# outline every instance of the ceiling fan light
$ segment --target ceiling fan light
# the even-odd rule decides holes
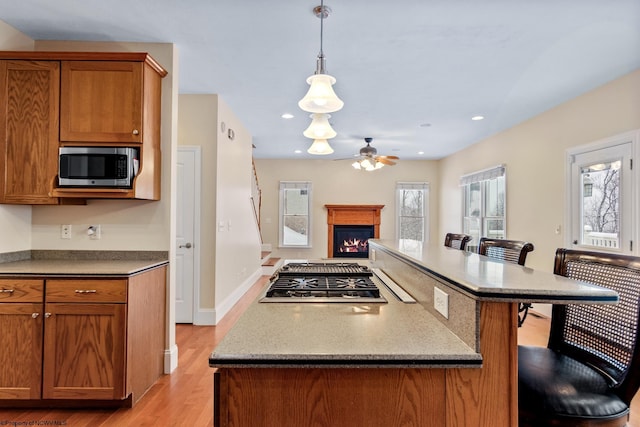
[[[307,151],[309,154],[318,155],[325,155],[333,153],[334,151],[326,139],[315,139],[314,141]]]
[[[307,83],[311,85],[306,95],[297,103],[302,110],[313,113],[329,113],[337,111],[343,107],[344,103],[335,93],[332,86],[337,81],[333,76],[326,74],[314,74],[307,79]]]
[[[352,163],[352,167],[353,167],[358,170],[361,170],[362,169],[361,165],[359,161],[354,161],[356,162]]]
[[[308,138],[315,139],[327,139],[334,138],[337,134],[330,124],[328,120],[331,116],[329,114],[321,113],[314,113],[309,116],[312,118],[312,121],[308,128],[303,132],[303,135]]]
[[[369,159],[362,159],[360,163],[362,168],[366,170],[373,170],[373,165],[370,161]]]
[[[380,162],[376,161],[374,169],[379,169],[385,166],[382,162]]]

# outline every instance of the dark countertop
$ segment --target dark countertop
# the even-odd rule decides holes
[[[612,290],[561,276],[548,272],[534,269],[472,253],[438,245],[427,245],[417,248],[405,248],[398,241],[370,240],[370,249],[374,251],[371,259],[375,259],[375,251],[383,251],[411,266],[419,270],[437,277],[453,287],[479,300],[487,300],[511,302],[562,303],[616,303],[619,295]]]
[[[147,270],[168,264],[166,252],[109,251],[26,251],[19,254],[5,255],[0,264],[0,276],[129,276]]]

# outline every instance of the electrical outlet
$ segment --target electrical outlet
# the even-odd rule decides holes
[[[61,233],[60,238],[63,239],[71,239],[72,237],[71,233],[72,231],[72,226],[69,224],[65,224],[67,225],[61,225]]]
[[[90,225],[88,228],[87,233],[90,239],[94,240],[98,240],[101,239],[101,225],[97,224],[99,225]]]
[[[448,319],[448,294],[436,287],[434,287],[434,308],[446,318]]]

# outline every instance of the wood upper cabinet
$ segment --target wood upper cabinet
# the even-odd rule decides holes
[[[68,61],[63,61],[62,66],[62,75],[61,86],[62,90],[60,120],[60,141],[65,142],[106,142],[141,143],[143,139],[143,88],[144,84],[143,75],[144,62],[136,62]]]
[[[0,345],[0,399],[40,399],[42,374],[43,308],[43,280],[18,280],[0,279]]]
[[[161,80],[167,73],[148,53],[126,52],[34,52],[0,51],[0,203],[31,204],[79,204],[83,199],[106,198],[159,200],[161,192]],[[134,147],[139,150],[139,169],[131,188],[69,188],[57,187],[58,149],[63,146],[107,146]]]
[[[58,204],[58,199],[49,196],[57,173],[60,63],[56,61],[28,61],[0,60],[0,203],[23,204]]]

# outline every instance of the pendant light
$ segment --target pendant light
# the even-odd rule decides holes
[[[315,139],[314,141],[307,151],[309,154],[320,155],[325,155],[333,153],[334,151],[326,139]]]
[[[315,15],[320,18],[321,23],[320,30],[320,51],[317,57],[316,70],[314,74],[306,79],[310,87],[304,98],[299,101],[298,105],[302,110],[313,113],[329,113],[337,111],[343,107],[344,103],[335,93],[332,86],[337,81],[334,77],[326,73],[325,64],[325,59],[323,51],[323,24],[324,18],[328,17],[331,12],[330,8],[324,6],[323,0],[322,0],[321,5],[314,8]]]
[[[315,139],[327,139],[334,138],[337,134],[330,124],[328,120],[331,116],[329,114],[319,113],[314,113],[309,116],[312,118],[312,121],[308,128],[303,132],[303,135],[308,138]]]

